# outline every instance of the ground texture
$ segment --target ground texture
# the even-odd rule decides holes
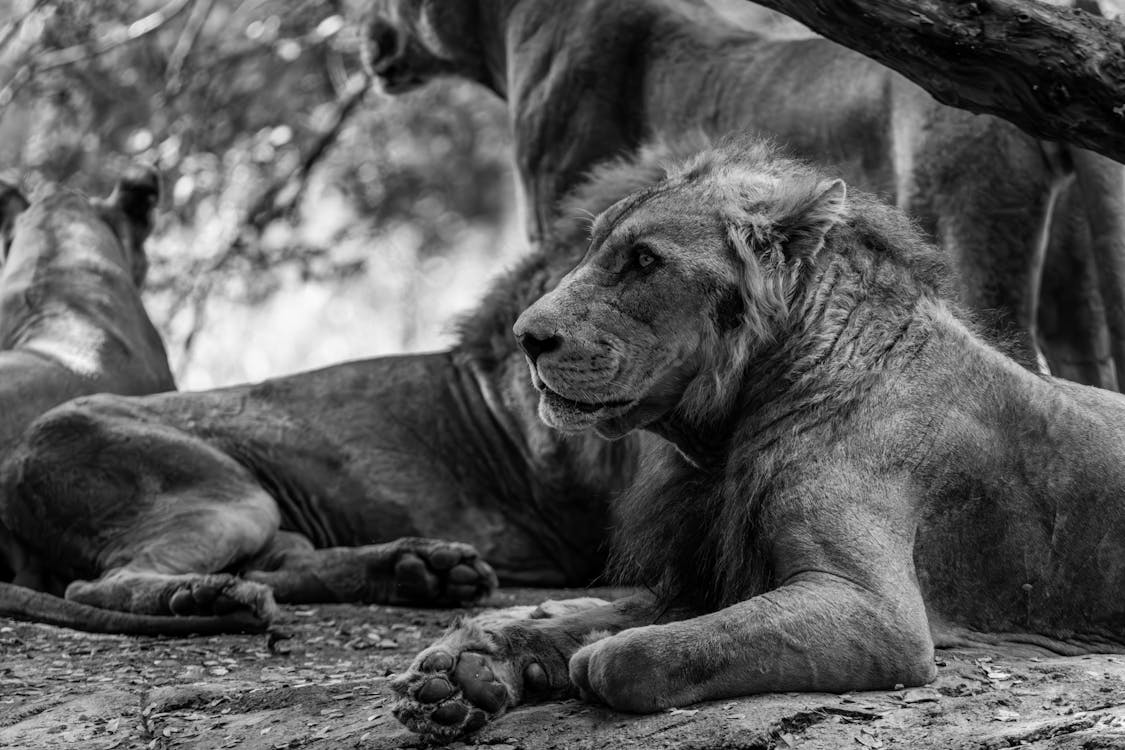
[[[427,741],[404,730],[391,715],[387,675],[401,668],[463,611],[336,606],[285,608],[285,626],[294,638],[270,645],[265,635],[189,639],[133,638],[93,635],[0,619],[0,748],[31,750],[42,748],[236,748],[248,750],[361,748],[368,750],[428,747]],[[1125,749],[1125,657],[1101,656],[1065,658],[978,650],[939,652],[939,680],[925,688],[841,695],[783,694],[709,703],[647,716],[625,715],[572,700],[519,708],[464,743],[450,747],[523,748],[660,748],[723,749],[1000,748],[1020,746],[1072,750]],[[489,602],[498,607],[567,596],[559,591],[507,590]]]

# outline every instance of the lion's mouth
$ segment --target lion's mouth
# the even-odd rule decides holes
[[[549,406],[557,412],[562,411],[576,411],[583,414],[594,414],[600,412],[614,411],[621,408],[630,406],[633,402],[632,400],[609,400],[597,402],[586,402],[567,398],[556,392],[544,387],[541,391],[541,397],[549,402]]]

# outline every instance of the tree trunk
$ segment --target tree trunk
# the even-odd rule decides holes
[[[1125,162],[1125,26],[1078,9],[1053,6],[1031,0],[755,0],[758,4],[786,14],[825,37],[864,54],[908,77],[946,105],[1001,117],[1042,138],[1071,142]]]

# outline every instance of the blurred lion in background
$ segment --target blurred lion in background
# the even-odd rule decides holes
[[[782,25],[783,38],[737,25],[705,4],[676,0],[515,0],[379,0],[369,29],[371,65],[389,92],[407,91],[439,75],[458,75],[480,83],[508,102],[519,178],[525,195],[533,240],[546,237],[561,199],[601,160],[631,153],[645,140],[700,130],[712,136],[741,131],[774,137],[796,155],[834,166],[848,182],[887,198],[915,218],[947,253],[960,275],[959,296],[1011,342],[1011,354],[1029,368],[1039,369],[1043,351],[1053,374],[1115,390],[1125,365],[1125,175],[1114,161],[1064,144],[1040,141],[1006,121],[940,105],[914,83],[862,55],[821,38],[797,38],[790,25]],[[753,23],[762,11],[739,20]]]

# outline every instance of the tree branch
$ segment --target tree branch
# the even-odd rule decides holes
[[[917,83],[943,104],[1005,118],[1038,137],[1074,143],[1125,162],[1125,26],[1082,11],[1026,0],[755,0],[758,4],[784,13],[829,39],[867,55]]]

